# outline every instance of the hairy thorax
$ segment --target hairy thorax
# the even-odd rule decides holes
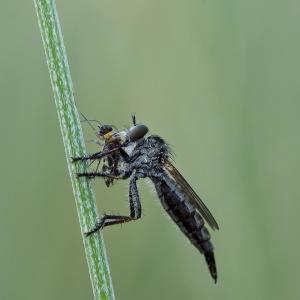
[[[144,139],[143,139],[138,142],[133,144],[131,142],[127,147],[123,148],[129,157],[127,165],[127,168],[141,172],[146,176],[151,176],[154,170],[159,169],[162,165],[163,161],[169,157],[169,150],[168,146],[163,139],[156,135],[152,135]]]

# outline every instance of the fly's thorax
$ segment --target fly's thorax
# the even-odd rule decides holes
[[[155,176],[155,170],[160,170],[162,167],[164,159],[168,156],[168,152],[165,144],[162,139],[155,136],[150,136],[147,138],[142,138],[135,142],[129,141],[125,142],[121,147],[128,156],[128,159],[125,165],[132,170],[136,170],[142,173],[147,177]]]
[[[151,176],[151,175],[156,169],[160,169],[162,165],[161,151],[160,147],[155,146],[151,143],[151,139],[147,138],[147,139],[138,142],[131,155],[131,163],[133,164],[134,168],[139,169],[144,171],[142,172],[148,175],[146,176]]]

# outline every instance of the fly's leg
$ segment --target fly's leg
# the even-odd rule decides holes
[[[121,149],[118,147],[107,151],[103,151],[97,152],[93,154],[80,157],[72,157],[72,162],[82,161],[91,160],[99,159],[108,155]]]
[[[131,221],[132,219],[128,216],[112,215],[108,215],[104,214],[100,221],[96,223],[96,225],[89,231],[85,233],[86,238],[87,237],[93,234],[102,229],[106,226],[117,224],[120,224]]]
[[[71,158],[73,163],[79,161],[93,160],[97,158],[97,156],[103,155],[103,152],[101,151],[99,152],[97,152],[90,155],[86,155],[81,157],[73,157]]]
[[[130,173],[128,172],[119,172],[119,170],[116,170],[116,173],[118,174],[115,174],[107,172],[87,172],[77,173],[77,177],[85,177],[89,179],[92,179],[96,177],[101,177],[115,179],[119,180],[122,179],[127,179],[130,175]],[[116,175],[119,174],[121,175]]]
[[[130,216],[110,215],[104,215],[100,220],[95,226],[94,228],[84,234],[87,236],[89,236],[97,231],[102,229],[107,226],[124,223],[139,219],[141,216],[141,205],[139,196],[136,182],[138,178],[137,176],[133,176],[131,180],[130,179],[129,190],[129,197],[128,195],[129,200]]]
[[[103,177],[106,185],[108,187],[112,184],[114,180],[126,179],[129,178],[132,173],[132,171],[128,169],[123,169],[117,168],[117,164],[114,169],[112,167],[105,164],[102,167],[102,171],[98,171],[98,169],[99,163],[96,170],[97,171],[88,172],[90,171],[76,173],[77,177],[85,177],[89,179],[93,179],[96,177]]]

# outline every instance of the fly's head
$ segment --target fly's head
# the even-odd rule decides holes
[[[147,134],[149,130],[147,126],[143,124],[137,124],[136,121],[136,117],[134,113],[132,116],[132,118],[133,126],[130,127],[127,132],[127,137],[130,142],[136,142],[141,139]]]
[[[129,157],[133,154],[137,146],[138,145],[142,145],[145,140],[144,138],[148,131],[149,131],[147,126],[143,124],[137,124],[135,115],[133,115],[132,118],[133,125],[128,129],[125,132],[124,141],[122,144],[123,149]]]

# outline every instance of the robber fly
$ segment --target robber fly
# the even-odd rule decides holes
[[[188,183],[175,167],[171,161],[171,153],[168,145],[159,135],[151,135],[146,137],[148,130],[147,126],[140,124],[136,124],[135,116],[133,116],[133,126],[126,131],[122,132],[111,132],[111,137],[106,142],[110,150],[104,150],[88,156],[75,158],[74,161],[85,160],[93,160],[112,155],[112,153],[118,153],[117,157],[111,157],[113,168],[109,167],[103,167],[101,171],[77,173],[77,176],[89,178],[102,177],[107,180],[130,179],[129,188],[129,202],[130,216],[110,215],[105,214],[85,236],[88,236],[107,226],[124,223],[141,218],[141,205],[137,185],[137,180],[144,178],[148,178],[153,182],[159,198],[164,208],[176,224],[191,242],[204,256],[211,275],[215,282],[217,281],[217,271],[213,248],[210,238],[210,234],[205,226],[205,221],[214,230],[219,228],[218,224],[208,209]],[[114,147],[109,143],[115,142]]]

